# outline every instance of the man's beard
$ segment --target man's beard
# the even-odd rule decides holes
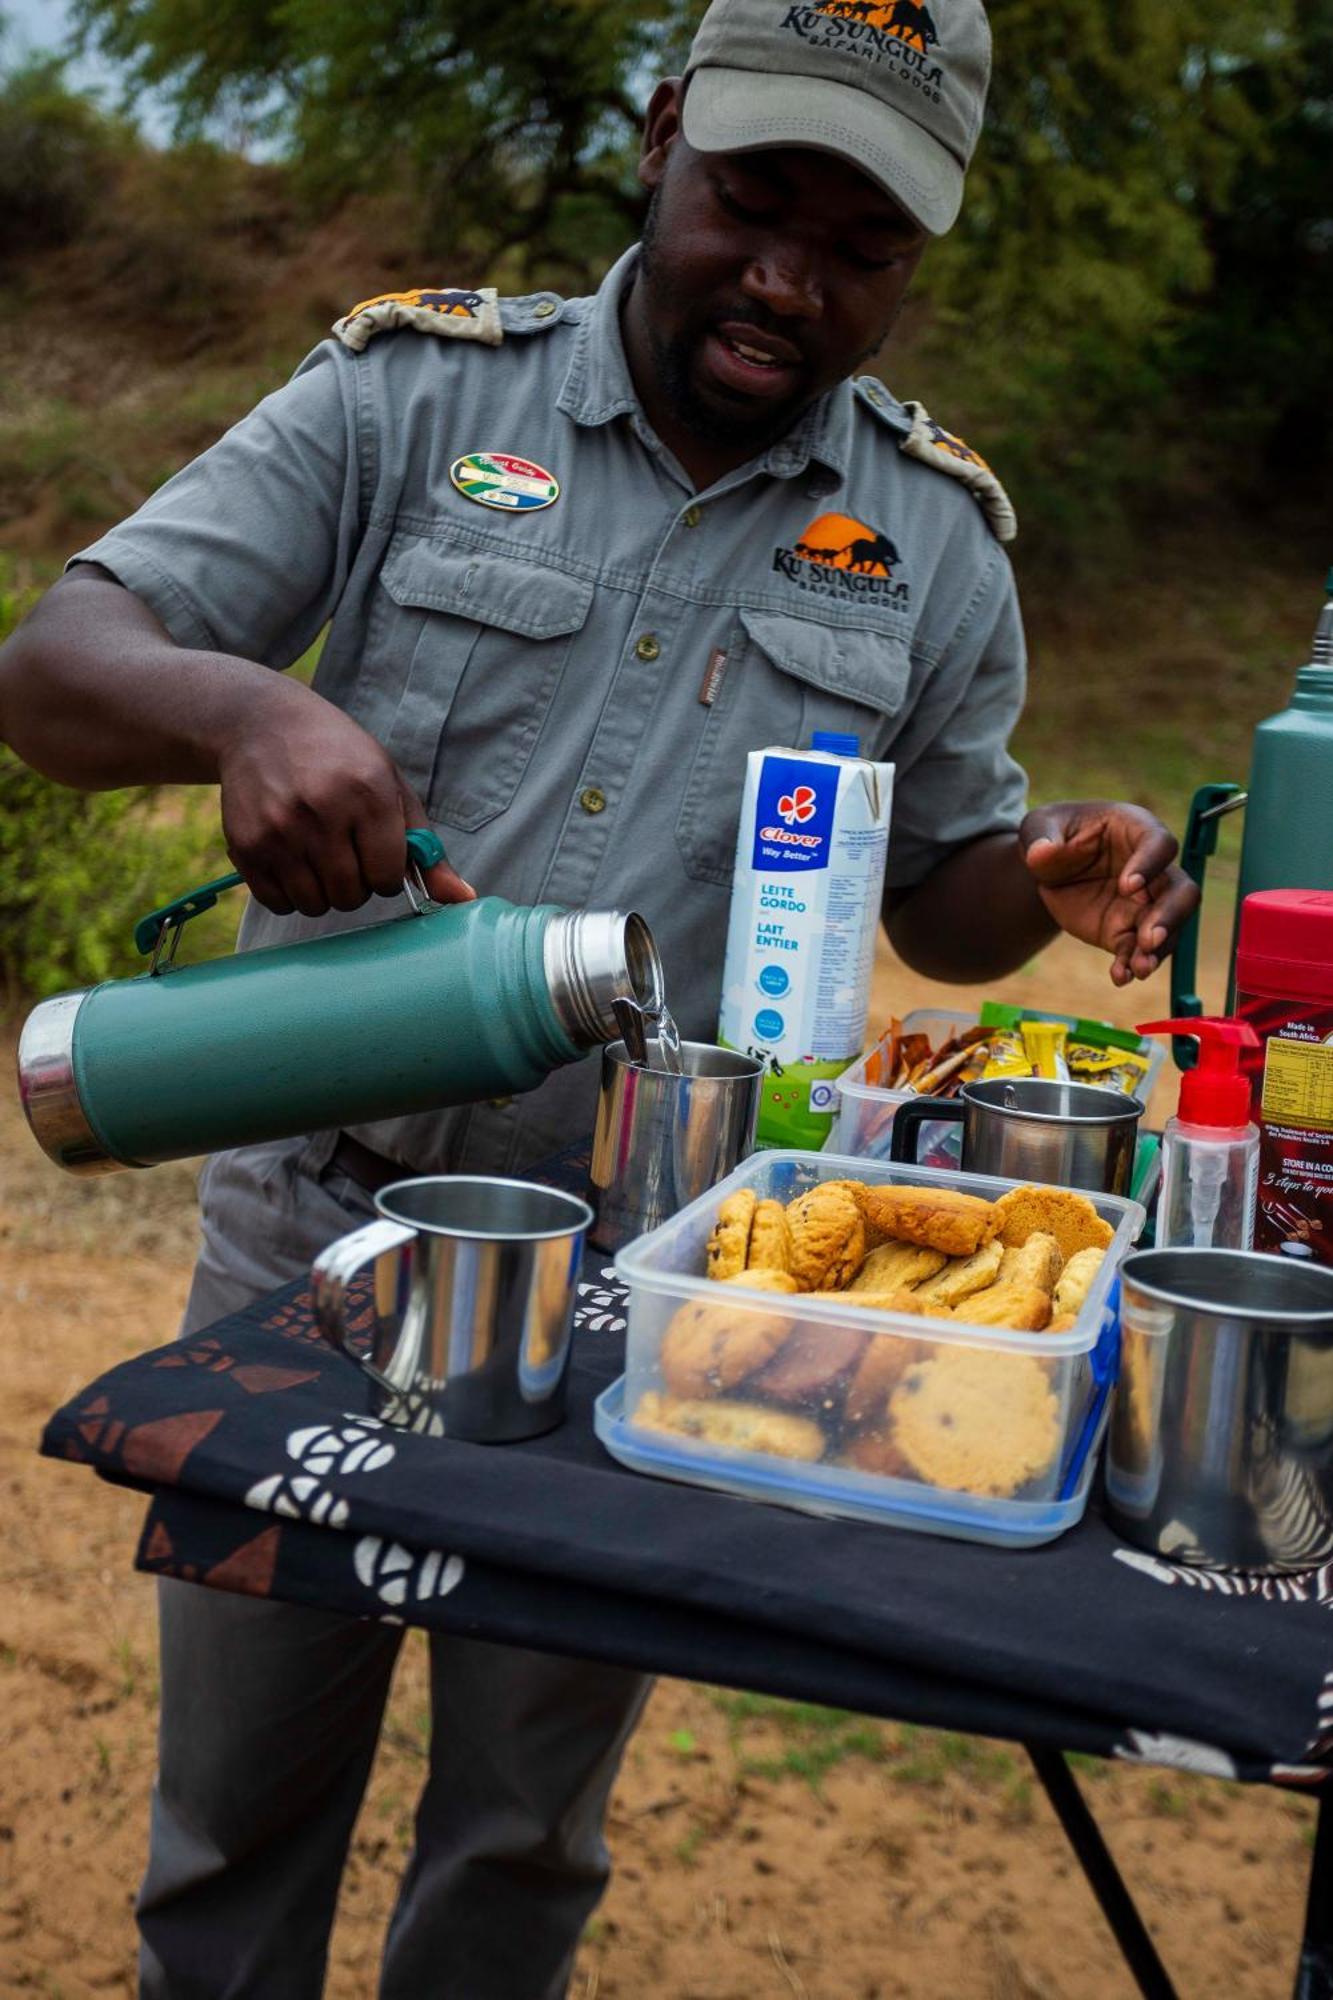
[[[798,391],[782,405],[760,409],[728,408],[720,397],[717,403],[698,394],[692,368],[708,325],[707,320],[673,335],[665,335],[651,305],[643,317],[652,359],[664,400],[681,427],[703,440],[727,447],[748,448],[756,454],[787,433],[816,398]],[[653,192],[641,234],[640,259],[635,282],[644,286],[647,294],[669,299],[671,291],[670,275],[661,264],[660,204],[661,184]],[[731,316],[741,318],[748,316],[742,311]]]

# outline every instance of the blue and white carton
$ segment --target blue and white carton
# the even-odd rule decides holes
[[[756,1141],[760,1146],[819,1149],[828,1137],[837,1103],[833,1082],[863,1047],[888,847],[894,765],[860,758],[856,738],[818,732],[811,750],[772,748],[750,753],[736,850],[720,1022],[720,1041],[764,1060],[766,1069]]]

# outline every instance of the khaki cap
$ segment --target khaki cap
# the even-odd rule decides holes
[[[722,152],[795,145],[831,152],[849,161],[889,194],[930,234],[949,230],[961,207],[964,174],[980,132],[990,69],[990,31],[980,0],[750,0],[712,0],[689,51],[683,125],[685,140],[698,151]]]

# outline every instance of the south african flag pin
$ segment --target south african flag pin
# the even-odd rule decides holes
[[[455,488],[467,498],[481,505],[511,512],[536,510],[550,506],[560,496],[559,482],[543,467],[527,460],[500,452],[473,452],[458,458],[450,467],[450,478]]]

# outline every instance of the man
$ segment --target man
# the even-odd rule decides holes
[[[253,890],[246,945],[376,917],[400,885],[406,827],[435,824],[449,852],[428,883],[446,901],[483,889],[517,901],[640,907],[657,933],[682,1031],[714,1036],[733,849],[747,750],[837,728],[898,766],[885,918],[899,952],[939,978],[989,978],[1024,961],[1060,927],[1110,952],[1117,982],[1151,972],[1192,903],[1167,830],[1138,809],[1095,803],[1024,812],[1025,780],[1004,746],[1022,701],[1022,636],[1009,568],[983,508],[948,468],[962,466],[999,524],[1008,503],[972,455],[855,372],[885,339],[928,239],[953,223],[985,96],[990,40],[977,0],[943,0],[937,9],[716,0],[696,37],[687,77],[653,93],[639,172],[653,199],[643,241],[586,301],[455,292],[396,296],[353,313],[281,389],[118,529],[81,553],[0,660],[0,729],[34,766],[71,785],[218,781],[228,850]],[[163,1714],[151,1857],[139,1905],[145,1994],[299,2000],[318,1993],[340,1869],[373,1752],[399,1632],[171,1584],[162,1589]],[[413,1856],[387,1942],[382,1991],[394,1999],[537,2000],[564,1992],[575,1943],[605,1879],[601,1810],[645,1686],[623,1671],[439,1638],[432,1642],[434,1741]],[[402,1169],[519,1172],[590,1125],[594,1074],[583,1064],[524,1099],[237,1152],[211,1161],[201,1183],[203,1243],[186,1320],[188,1332],[298,1274]],[[279,674],[329,626],[313,691]]]

